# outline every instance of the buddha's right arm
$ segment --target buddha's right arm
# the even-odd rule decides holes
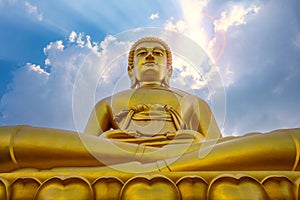
[[[95,106],[90,115],[89,119],[85,128],[84,133],[97,136],[104,132],[108,130],[112,127],[112,122],[111,124],[112,119],[111,118],[111,114],[108,105],[109,99],[107,98],[98,102]]]

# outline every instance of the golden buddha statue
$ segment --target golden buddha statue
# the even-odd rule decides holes
[[[238,137],[222,137],[215,119],[209,107],[205,101],[195,96],[169,86],[169,82],[172,72],[172,57],[171,50],[165,42],[157,38],[149,37],[141,39],[134,43],[129,53],[128,62],[128,73],[131,80],[131,89],[116,94],[99,101],[92,112],[84,132],[85,134],[68,131],[45,128],[23,126],[11,127],[0,127],[0,172],[10,172],[15,170],[33,168],[39,170],[48,170],[63,167],[97,167],[102,170],[106,170],[108,166],[112,167],[116,166],[133,171],[176,171],[229,170],[239,171],[244,170],[299,170],[300,140],[300,129],[277,130],[266,134],[253,133]]]
[[[221,134],[210,108],[204,100],[180,90],[169,87],[169,82],[172,72],[172,55],[169,47],[165,42],[157,38],[149,38],[139,39],[132,47],[129,54],[128,63],[128,73],[131,80],[131,90],[124,91],[102,100],[96,105],[85,130],[85,133],[98,136],[103,134],[105,137],[122,141],[137,143],[143,143],[148,141],[161,140],[164,136],[166,141],[161,141],[161,144],[157,143],[151,145],[162,145],[169,142],[170,138],[181,135],[181,137],[193,138],[198,142],[202,140],[201,138],[212,139],[220,138]]]

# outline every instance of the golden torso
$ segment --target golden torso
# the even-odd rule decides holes
[[[129,131],[135,131],[145,136],[151,136],[160,134],[164,134],[168,132],[175,132],[178,128],[174,123],[172,116],[170,116],[169,110],[171,109],[176,112],[179,116],[183,116],[181,102],[183,97],[182,94],[176,93],[170,89],[159,87],[149,87],[145,86],[147,87],[142,87],[135,90],[128,90],[115,95],[111,99],[111,105],[113,118],[120,117],[117,121],[118,127],[125,129]],[[132,118],[128,124],[129,125],[125,125],[127,116],[122,113],[133,110]]]

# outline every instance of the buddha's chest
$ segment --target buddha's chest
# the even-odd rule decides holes
[[[117,113],[123,110],[129,110],[135,106],[140,105],[146,104],[149,105],[159,105],[157,104],[171,106],[174,110],[180,111],[182,102],[182,97],[176,94],[171,91],[167,90],[147,89],[148,90],[139,89],[141,90],[136,90],[119,96],[113,97],[111,102],[111,106],[113,113]]]
[[[178,109],[180,108],[180,101],[181,101],[180,97],[176,95],[169,92],[163,91],[142,91],[144,92],[133,93],[128,100],[128,106],[130,107],[141,104],[159,104],[172,106],[173,108]]]

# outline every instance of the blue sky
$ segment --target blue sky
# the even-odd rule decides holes
[[[181,34],[197,44],[210,59],[214,68],[200,71],[201,80],[191,68],[184,48],[188,48],[189,43],[183,43],[182,49],[176,42],[170,44],[177,52],[177,58],[174,62],[174,86],[185,88],[204,99],[210,104],[224,135],[239,135],[254,131],[266,132],[276,129],[300,127],[300,12],[300,3],[296,0],[285,1],[275,0],[254,1],[186,0],[163,1],[153,0],[124,0],[96,1],[64,0],[42,1],[0,0],[0,125],[13,125],[24,124],[74,130],[82,128],[94,103],[105,96],[110,95],[112,91],[129,86],[126,74],[126,55],[123,55],[131,44],[118,41],[118,37],[130,38],[132,33],[139,29],[145,36],[148,27],[157,27],[151,30],[166,30]],[[79,93],[84,88],[91,88],[92,93]],[[199,55],[198,48],[190,54]],[[90,81],[97,85],[91,86]],[[86,77],[83,82],[80,77]],[[90,102],[85,104],[80,102]]]

